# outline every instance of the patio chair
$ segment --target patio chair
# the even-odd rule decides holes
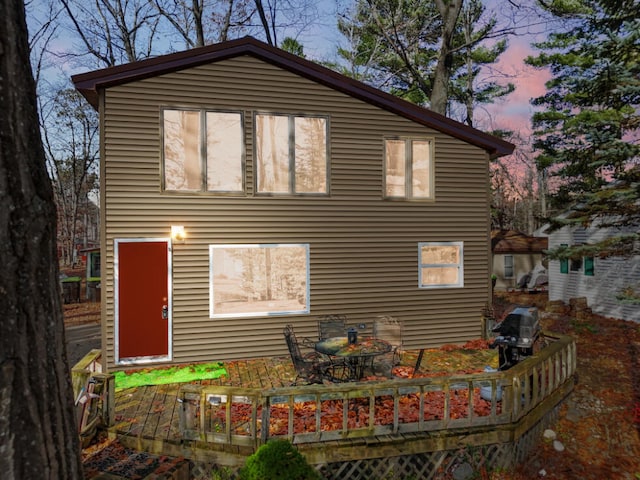
[[[328,338],[338,337],[342,337],[346,336],[347,329],[346,322],[347,320],[345,315],[332,314],[320,317],[318,321],[318,328],[319,340],[324,340]]]
[[[341,376],[338,370],[340,366],[333,362],[322,359],[321,355],[315,352],[311,352],[305,355],[302,354],[299,343],[292,325],[286,325],[283,331],[290,355],[297,375],[294,383],[297,383],[298,378],[302,378],[311,383],[323,383],[326,381],[339,381],[344,375],[343,371]]]
[[[383,356],[379,360],[390,362],[392,367],[397,365],[400,363],[400,359],[402,346],[402,324],[393,317],[384,315],[376,317],[373,324],[373,337],[387,341],[391,345],[391,349],[390,353]]]

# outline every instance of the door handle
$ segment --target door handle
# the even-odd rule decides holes
[[[162,319],[168,319],[168,307],[167,305],[163,305],[162,308]]]

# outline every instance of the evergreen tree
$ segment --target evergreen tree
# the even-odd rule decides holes
[[[496,31],[497,22],[495,16],[487,16],[480,0],[454,3],[430,0],[359,0],[355,4],[353,13],[338,20],[338,29],[350,43],[349,48],[339,49],[339,55],[349,63],[349,67],[340,71],[419,105],[430,105],[431,110],[452,116],[452,103],[463,106],[464,121],[472,126],[474,107],[479,104],[486,104],[513,91],[513,85],[502,86],[494,82],[480,83],[478,75],[483,65],[494,63],[507,47],[504,38],[490,47],[484,46],[487,40],[504,35]]]
[[[493,64],[507,48],[507,41],[504,37],[490,46],[483,45],[482,41],[492,36],[497,27],[497,20],[496,16],[490,16],[487,21],[483,21],[486,9],[480,0],[469,0],[463,7],[459,20],[454,44],[462,46],[454,57],[454,64],[452,70],[451,85],[449,91],[451,98],[464,109],[462,121],[468,125],[473,126],[474,110],[476,105],[493,103],[495,99],[503,97],[515,90],[515,85],[511,83],[502,85],[494,81],[480,81],[479,76],[482,66]]]
[[[556,213],[572,208],[571,215],[552,219],[552,226],[573,225],[625,228],[619,236],[594,245],[561,249],[551,253],[554,258],[571,258],[597,255],[601,257],[639,254],[640,196],[640,8],[638,0],[555,0],[543,5],[553,14],[564,19],[565,31],[551,34],[547,41],[535,45],[542,53],[526,60],[531,65],[550,68],[553,77],[547,84],[547,93],[532,102],[547,109],[534,115],[538,168],[556,179],[558,187],[549,200]]]

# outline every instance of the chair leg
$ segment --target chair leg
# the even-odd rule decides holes
[[[424,348],[420,350],[412,373],[412,377],[416,377],[415,376],[419,369],[421,364],[425,349]]]

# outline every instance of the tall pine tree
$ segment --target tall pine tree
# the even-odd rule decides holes
[[[469,125],[473,125],[473,113],[475,105],[492,103],[495,99],[511,93],[515,87],[511,84],[501,85],[493,81],[481,81],[478,75],[484,65],[495,63],[506,48],[505,34],[498,29],[496,16],[487,11],[479,0],[453,1],[435,0],[357,0],[350,15],[339,19],[338,29],[350,43],[350,49],[339,49],[340,56],[350,64],[350,68],[341,71],[419,105],[429,105],[432,110],[451,117],[459,117]],[[492,41],[496,38],[503,38],[497,42]]]
[[[541,50],[540,55],[526,59],[530,65],[549,68],[553,77],[547,84],[547,93],[532,102],[546,109],[534,115],[538,167],[555,179],[557,187],[549,203],[556,213],[571,209],[571,215],[551,219],[554,227],[570,224],[583,226],[622,227],[619,235],[597,244],[565,248],[551,252],[554,258],[572,258],[584,256],[627,256],[639,254],[640,206],[640,8],[638,0],[552,0],[543,4],[549,11],[564,20],[565,31],[551,34],[547,41],[535,45]]]

